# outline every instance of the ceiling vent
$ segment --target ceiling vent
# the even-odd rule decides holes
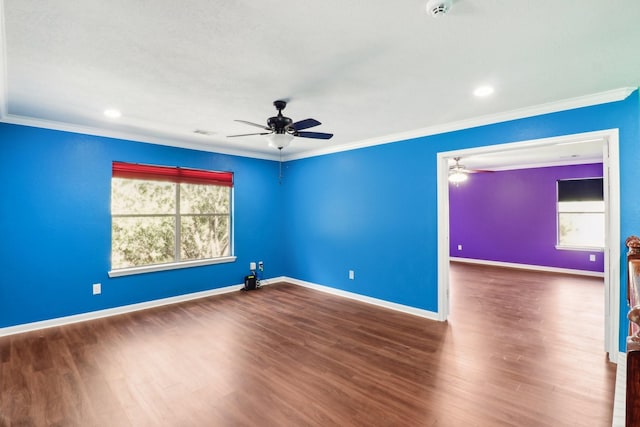
[[[450,9],[452,4],[452,0],[428,0],[426,7],[427,12],[434,17],[439,17],[443,16],[448,13]]]

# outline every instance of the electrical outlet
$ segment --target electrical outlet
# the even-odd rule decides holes
[[[250,262],[250,269],[251,271],[255,271],[256,269],[256,263],[254,262]]]
[[[258,264],[259,271],[262,271],[260,272],[264,271],[264,265],[262,261],[259,261]]]
[[[594,262],[596,261],[596,255],[594,254],[590,254],[589,257],[589,261]]]
[[[348,272],[349,278],[350,280],[354,280],[354,272],[353,270],[349,270],[349,274]]]
[[[462,247],[463,248],[461,244],[458,244],[457,247],[458,251],[462,251]]]
[[[99,283],[95,283],[92,285],[93,295],[96,295],[101,294],[101,284]]]

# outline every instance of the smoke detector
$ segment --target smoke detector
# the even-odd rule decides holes
[[[429,13],[434,17],[440,17],[445,15],[450,9],[452,4],[452,0],[428,0],[426,7],[427,12]]]

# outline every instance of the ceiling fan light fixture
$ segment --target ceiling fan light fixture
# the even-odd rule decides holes
[[[467,173],[464,172],[460,170],[455,170],[450,173],[448,178],[449,182],[456,184],[458,184],[467,181],[468,177]]]
[[[290,143],[294,137],[293,135],[286,133],[272,133],[266,136],[269,146],[274,148],[281,149],[287,147]]]

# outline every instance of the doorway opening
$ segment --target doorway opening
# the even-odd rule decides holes
[[[617,362],[619,338],[620,276],[618,261],[620,256],[619,162],[618,140],[618,128],[600,131],[473,148],[438,153],[438,243],[438,320],[447,320],[449,313],[450,250],[449,197],[449,172],[450,162],[457,157],[486,156],[505,155],[514,161],[524,152],[552,153],[545,166],[560,165],[562,160],[558,158],[558,152],[564,147],[582,144],[600,144],[602,155],[605,208],[605,245],[603,253],[604,259],[604,345],[610,361]],[[553,164],[548,162],[554,158]],[[537,167],[529,165],[525,167]]]

